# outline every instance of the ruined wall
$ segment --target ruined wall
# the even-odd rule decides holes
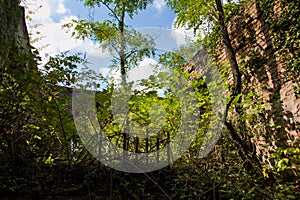
[[[257,153],[261,154],[272,151],[280,146],[285,146],[289,145],[293,146],[298,145],[300,136],[299,126],[300,120],[300,98],[295,95],[294,88],[299,86],[299,81],[297,76],[286,70],[287,66],[284,66],[280,60],[278,54],[273,48],[271,36],[272,34],[269,28],[269,24],[264,20],[263,13],[259,7],[259,1],[253,0],[242,6],[238,14],[231,19],[228,29],[234,50],[235,50],[242,74],[243,86],[243,93],[248,95],[251,91],[259,97],[253,97],[253,103],[261,103],[267,107],[266,111],[261,113],[262,123],[266,124],[263,131],[265,136],[258,136],[253,138],[253,142],[258,146],[263,146],[259,144],[269,143],[269,149],[257,148]],[[221,44],[218,52],[219,62],[223,67],[228,67],[228,61],[224,46]],[[275,6],[273,11],[275,15],[274,21],[280,18],[281,9],[277,1],[274,1]],[[257,127],[253,124],[253,128]]]
[[[294,73],[286,71],[287,67],[283,65],[278,54],[273,47],[271,36],[272,36],[269,25],[264,18],[264,11],[260,10],[259,0],[251,0],[241,6],[238,14],[231,18],[228,24],[228,29],[231,41],[234,48],[242,75],[242,88],[243,98],[250,96],[252,107],[246,104],[244,110],[249,115],[256,111],[256,119],[250,122],[244,121],[245,124],[238,124],[242,121],[237,120],[236,125],[237,130],[242,129],[247,125],[247,133],[251,138],[252,142],[256,147],[256,153],[263,159],[261,160],[271,167],[269,154],[280,147],[295,147],[299,146],[300,130],[300,98],[295,95],[294,88],[299,86],[299,79]],[[231,74],[225,46],[221,42],[218,46],[217,55],[218,61],[221,68],[227,68],[229,72],[227,81],[229,85],[233,84],[233,79]],[[274,13],[274,21],[280,19],[281,8],[276,0],[275,2],[274,10],[270,11]],[[199,72],[191,64],[184,67],[184,70],[189,72],[192,79],[195,79],[195,75]],[[258,107],[263,107],[263,109],[258,111]]]

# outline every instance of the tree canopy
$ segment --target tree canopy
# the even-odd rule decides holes
[[[71,32],[73,37],[82,40],[89,38],[112,55],[111,68],[120,70],[120,81],[110,79],[88,68],[88,59],[79,53],[62,52],[42,64],[38,50],[31,46],[24,16],[24,9],[19,6],[19,0],[9,1],[0,0],[0,77],[0,195],[8,199],[58,198],[87,199],[295,199],[300,195],[299,182],[300,157],[299,142],[300,127],[296,109],[299,101],[299,10],[298,1],[276,1],[266,0],[258,1],[184,0],[166,0],[167,5],[177,14],[176,25],[194,29],[200,45],[191,44],[172,51],[158,54],[154,38],[127,25],[126,20],[137,16],[140,11],[147,9],[154,0],[81,0],[86,7],[95,8],[104,7],[108,12],[107,18],[98,21],[74,20],[64,25],[64,29]],[[165,66],[165,71],[160,71],[139,82],[137,86],[128,79],[128,72],[145,58],[156,56],[158,63],[156,67]],[[72,89],[76,84],[91,100],[83,102],[83,113],[74,113],[74,95],[78,89]],[[86,132],[82,137],[79,132],[79,127],[86,131],[97,128],[83,124],[94,118],[100,128],[97,133]],[[108,164],[125,166],[115,160],[134,163],[125,173]],[[163,168],[148,167],[149,170],[133,170],[141,163],[147,167],[165,161]],[[224,123],[225,127],[217,139],[212,128]],[[215,110],[221,109],[225,100],[225,114],[215,115]],[[249,4],[256,12],[255,16],[247,12]],[[217,69],[222,76],[210,77]],[[201,72],[201,63],[207,71]],[[203,147],[212,151],[203,153]],[[99,80],[107,85],[98,85]],[[281,79],[283,73],[285,80]]]

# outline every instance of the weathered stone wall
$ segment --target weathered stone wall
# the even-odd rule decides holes
[[[253,96],[252,103],[266,107],[262,113],[260,113],[260,128],[258,123],[249,125],[252,133],[252,142],[255,144],[257,153],[262,156],[263,161],[269,162],[269,153],[273,151],[280,146],[292,146],[299,145],[300,132],[299,128],[300,118],[300,98],[295,95],[294,91],[294,87],[299,87],[299,79],[295,75],[288,72],[280,60],[278,54],[274,49],[272,43],[271,34],[268,23],[264,20],[263,13],[259,8],[259,0],[251,0],[240,7],[239,14],[233,17],[228,24],[228,29],[231,41],[236,54],[237,58],[242,74],[242,83],[243,81],[242,91],[244,95],[254,94]],[[217,54],[220,66],[230,69],[225,46],[220,43]],[[280,19],[280,15],[281,9],[277,1],[274,1],[274,10],[275,16],[274,20]],[[192,65],[188,65],[184,68],[193,76],[197,70],[192,69]],[[233,83],[232,74],[229,73],[228,79],[229,85]],[[252,112],[248,107],[245,112]]]
[[[292,120],[300,123],[300,97],[297,98],[294,92],[294,87],[299,87],[298,77],[295,77],[295,74],[288,73],[285,66],[280,62],[278,54],[273,48],[270,36],[271,34],[268,27],[268,23],[266,23],[262,15],[263,11],[259,11],[259,1],[254,0],[245,5],[241,11],[241,15],[233,19],[233,22],[229,28],[231,38],[232,38],[234,48],[240,62],[243,57],[244,61],[248,62],[248,66],[246,66],[246,75],[244,75],[244,80],[247,79],[248,81],[244,81],[244,88],[251,86],[253,88],[263,87],[264,89],[264,98],[272,104],[278,104],[276,108],[277,110],[272,114],[284,117],[288,122],[290,124]],[[277,17],[280,18],[280,7],[274,0],[275,8],[274,12],[277,13]],[[226,59],[226,55],[223,51],[220,55],[220,61]],[[294,131],[287,127],[286,127],[286,131]],[[282,115],[277,112],[283,112]]]
[[[299,141],[300,135],[299,127],[300,119],[300,98],[295,95],[294,91],[294,87],[299,87],[298,77],[288,72],[280,60],[278,54],[273,47],[271,38],[271,34],[268,23],[264,20],[263,13],[259,8],[259,1],[253,0],[242,6],[238,15],[231,19],[228,29],[232,43],[234,49],[242,72],[243,88],[243,93],[248,94],[253,91],[258,97],[253,98],[253,103],[261,103],[268,108],[263,114],[263,124],[266,124],[263,131],[264,137],[262,135],[252,138],[257,147],[256,149],[258,154],[268,154],[280,146],[294,146]],[[227,68],[228,63],[225,49],[221,43],[218,54],[220,64]],[[272,20],[279,20],[281,9],[277,1],[274,1],[275,6],[273,11],[276,17]],[[269,143],[268,148],[262,147],[265,143]],[[263,155],[263,160],[269,155]],[[253,128],[258,127],[254,125]]]

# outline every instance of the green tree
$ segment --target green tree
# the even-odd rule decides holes
[[[1,150],[0,150],[3,163],[0,164],[5,168],[7,165],[12,164],[11,166],[26,165],[31,158],[30,155],[30,146],[26,143],[32,136],[29,129],[34,128],[34,125],[36,118],[29,112],[33,110],[34,104],[29,100],[37,94],[37,90],[34,86],[33,82],[38,81],[38,73],[36,61],[29,42],[28,32],[26,28],[23,8],[19,7],[19,1],[15,0],[13,1],[0,1],[0,11],[1,15],[0,24],[0,40],[1,44],[0,51],[0,75],[1,79],[0,92],[1,103],[0,110],[1,117],[0,121],[1,133]],[[33,126],[29,127],[29,122]]]
[[[57,158],[59,156],[68,158],[72,157],[70,150],[70,142],[72,134],[75,130],[69,112],[65,109],[71,100],[67,96],[63,97],[67,92],[67,88],[60,87],[58,83],[69,85],[74,81],[74,69],[81,60],[76,56],[70,56],[62,55],[55,58],[50,58],[43,71],[37,67],[40,61],[38,53],[30,44],[25,21],[24,8],[19,6],[20,1],[13,1],[0,1],[0,10],[1,14],[0,25],[0,40],[1,44],[0,51],[0,75],[1,79],[0,90],[0,141],[0,150],[1,192],[11,192],[15,191],[26,192],[26,186],[31,185],[34,190],[40,190],[40,186],[35,179],[41,172],[46,163]],[[32,179],[25,178],[30,174]]]
[[[238,95],[241,91],[241,76],[236,58],[235,53],[232,47],[227,28],[226,23],[226,16],[224,12],[224,8],[221,0],[202,0],[198,1],[194,0],[186,0],[188,1],[180,0],[167,0],[168,4],[174,11],[178,16],[175,22],[177,26],[187,26],[190,30],[192,27],[195,31],[201,28],[202,25],[211,25],[219,28],[219,32],[222,41],[225,45],[234,79],[234,84],[232,90],[233,98]],[[237,3],[229,3],[225,8],[227,8],[226,12],[233,12],[234,7],[233,5]]]
[[[236,57],[228,32],[228,28],[227,24],[229,19],[234,15],[243,1],[236,1],[234,2],[228,1],[227,4],[223,5],[221,0],[200,0],[202,1],[189,0],[185,1],[181,0],[171,0],[167,1],[169,6],[173,8],[174,12],[178,14],[176,21],[176,26],[186,26],[191,29],[198,30],[204,25],[210,25],[214,31],[206,36],[206,38],[211,39],[211,35],[216,35],[213,40],[216,43],[218,36],[223,44],[224,44],[229,62],[231,72],[233,76],[233,83],[231,90],[230,99],[227,104],[225,114],[225,124],[230,133],[232,137],[244,152],[244,155],[254,162],[252,164],[262,175],[262,171],[258,161],[255,156],[251,156],[252,149],[250,143],[245,142],[242,138],[246,137],[243,133],[240,135],[231,122],[231,119],[227,119],[230,107],[232,106],[232,104],[236,107],[237,115],[240,111],[240,108],[236,104],[241,101],[241,92],[242,84],[241,75],[238,63]],[[207,47],[210,52],[215,51],[216,46],[213,47],[215,48]]]
[[[109,11],[109,18],[102,21],[93,21],[81,20],[77,21],[75,20],[63,26],[70,29],[74,28],[72,35],[78,38],[83,39],[87,37],[95,40],[100,43],[101,47],[108,50],[114,57],[111,67],[116,68],[121,72],[122,85],[127,85],[127,71],[133,67],[146,56],[154,55],[154,40],[148,35],[144,35],[126,25],[126,17],[133,18],[134,15],[138,14],[138,11],[145,9],[148,4],[153,2],[150,0],[142,1],[136,0],[85,0],[85,6],[93,7],[97,6],[99,7],[103,6]],[[125,123],[123,133],[123,149],[128,150],[128,138],[127,133],[129,133],[128,127],[129,125],[129,116],[125,115]]]
[[[149,44],[153,43],[150,38],[144,37],[139,33],[133,29],[127,29],[130,27],[127,26],[125,21],[127,16],[131,18],[138,13],[139,10],[145,9],[148,4],[152,2],[152,0],[141,1],[137,0],[130,1],[128,0],[85,0],[85,6],[93,7],[98,6],[98,7],[102,6],[106,7],[109,13],[110,19],[103,20],[102,22],[97,21],[93,22],[85,20],[80,20],[78,21],[74,20],[70,23],[66,24],[65,27],[69,28],[74,27],[74,31],[72,35],[82,39],[87,37],[92,38],[96,40],[105,48],[109,47],[110,53],[114,53],[112,51],[118,55],[117,60],[118,66],[113,67],[120,67],[121,74],[123,82],[126,82],[126,73],[130,68],[132,64],[136,64],[142,57],[147,56],[153,54],[153,48],[141,49],[138,45],[144,46],[148,43]],[[131,58],[134,58],[133,62],[129,62]],[[133,38],[138,42],[134,44]],[[131,39],[128,41],[125,39]]]

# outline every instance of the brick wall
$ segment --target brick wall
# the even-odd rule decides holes
[[[297,132],[296,127],[292,128],[294,122],[300,122],[300,98],[297,98],[293,90],[294,88],[300,86],[294,74],[288,73],[285,69],[286,67],[280,61],[277,52],[272,48],[271,34],[268,27],[268,23],[264,19],[262,15],[263,11],[259,11],[259,1],[253,0],[242,6],[240,14],[232,19],[228,29],[237,57],[241,67],[245,64],[243,71],[243,87],[245,91],[250,87],[256,90],[263,88],[263,97],[265,101],[270,103],[270,109],[273,109],[271,113],[270,120],[276,121],[276,118],[281,117],[286,120],[285,129],[286,132]],[[277,1],[274,1],[275,6],[273,11],[276,17],[280,19],[280,13],[281,9]],[[220,63],[226,61],[226,53],[224,50],[219,52]],[[244,63],[240,62],[244,57]],[[275,17],[273,20],[277,20]]]
[[[262,124],[266,124],[263,130],[253,130],[253,133],[259,132],[263,133],[258,136],[253,136],[253,141],[256,146],[257,153],[261,155],[265,153],[267,158],[270,152],[280,146],[292,145],[293,146],[298,145],[300,134],[299,128],[300,118],[300,97],[297,98],[293,90],[295,87],[299,87],[299,83],[296,79],[295,75],[289,73],[285,70],[285,66],[280,62],[278,54],[272,47],[271,33],[268,27],[268,23],[264,19],[262,13],[259,8],[259,0],[252,0],[242,5],[238,15],[234,16],[230,21],[228,28],[229,33],[232,44],[235,51],[242,74],[243,88],[243,93],[248,94],[253,91],[256,96],[253,100],[253,103],[261,103],[266,107],[265,111],[261,114]],[[225,49],[224,44],[220,44],[217,51],[219,63],[221,67],[229,67],[229,63]],[[275,16],[273,20],[279,19],[281,9],[277,1],[274,1],[274,10]],[[229,74],[228,83],[232,84],[232,74]],[[263,147],[267,142],[269,144],[267,150]],[[250,128],[257,128],[256,124],[252,124]],[[189,70],[192,66],[188,65],[185,70]]]

